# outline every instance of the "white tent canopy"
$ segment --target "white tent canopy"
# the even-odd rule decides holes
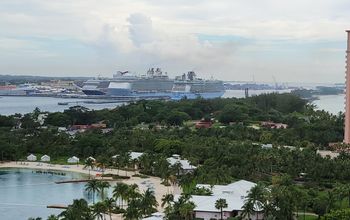
[[[35,155],[31,154],[27,157],[28,162],[29,161],[36,161],[37,159],[37,157]]]
[[[50,156],[46,155],[44,155],[41,157],[41,161],[44,162],[49,162],[50,160]]]
[[[68,158],[67,162],[70,163],[78,163],[79,162],[79,158],[78,158],[75,156]]]
[[[97,160],[93,157],[91,156],[86,159],[87,160],[91,160],[95,162]]]

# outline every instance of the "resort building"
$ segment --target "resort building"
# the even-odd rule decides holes
[[[79,163],[79,158],[78,158],[75,156],[68,158],[67,162],[70,163]]]
[[[227,219],[233,217],[240,216],[242,212],[247,196],[252,187],[256,185],[255,183],[243,180],[238,181],[227,185],[216,185],[212,186],[204,184],[198,184],[196,188],[204,188],[208,189],[212,191],[212,195],[208,196],[201,196],[193,195],[190,200],[196,205],[194,212],[195,218],[200,219],[206,220],[219,219],[221,218],[221,214],[220,210],[216,209],[215,206],[216,201],[220,199],[225,199],[227,203],[228,207],[223,209],[223,219]],[[257,215],[261,219],[263,219],[263,215],[260,210],[258,214],[253,212],[250,216],[251,219],[256,219]],[[174,199],[178,199],[181,195],[177,195]],[[248,218],[242,218],[245,219],[250,219]]]
[[[29,161],[36,161],[37,159],[37,157],[35,155],[31,154],[27,157],[28,162]]]
[[[50,160],[50,156],[46,155],[43,155],[40,160],[43,162],[49,162]]]
[[[329,158],[332,159],[333,159],[338,157],[339,155],[339,153],[337,152],[326,150],[317,150],[316,153],[318,154],[323,158],[331,157]]]
[[[168,163],[169,161],[170,166],[173,166],[178,163],[182,166],[181,167],[182,173],[189,173],[194,171],[197,167],[190,164],[190,161],[189,161],[185,159],[181,159],[180,155],[175,154],[171,157],[167,158]]]

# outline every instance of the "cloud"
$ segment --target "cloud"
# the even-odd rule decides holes
[[[253,74],[257,80],[270,79],[272,74],[282,81],[310,81],[315,80],[314,74],[319,74],[318,81],[343,81],[344,65],[345,31],[348,27],[350,4],[347,0],[339,0],[335,1],[321,0],[316,3],[312,0],[279,1],[275,0],[222,0],[218,1],[206,0],[139,0],[135,1],[125,0],[64,0],[56,1],[34,0],[1,0],[0,5],[0,23],[1,29],[0,38],[3,42],[0,52],[0,59],[6,59],[8,65],[0,66],[0,73],[6,72],[22,74],[29,73],[36,73],[44,75],[48,73],[87,75],[94,76],[97,72],[109,77],[116,69],[127,69],[140,73],[152,66],[158,65],[174,76],[191,69],[200,72],[199,75],[208,78],[212,76],[227,80],[250,80]],[[25,51],[26,56],[20,56]]]

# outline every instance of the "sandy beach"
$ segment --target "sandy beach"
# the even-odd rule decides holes
[[[159,211],[163,211],[160,205],[161,204],[161,200],[164,194],[171,193],[179,194],[181,191],[178,186],[173,187],[173,186],[168,187],[161,184],[161,179],[157,177],[142,178],[136,177],[131,177],[136,173],[128,171],[127,174],[124,170],[110,169],[106,169],[103,174],[117,174],[125,176],[126,174],[132,178],[125,180],[119,180],[127,184],[137,184],[141,192],[145,191],[149,188],[153,189],[157,200],[159,205],[157,209]],[[0,168],[26,168],[30,169],[51,170],[71,172],[76,172],[89,175],[89,169],[84,169],[84,165],[67,165],[49,164],[41,162],[7,162],[0,164]],[[91,176],[95,176],[103,173],[101,171],[91,170],[90,173]],[[114,215],[112,219],[118,220],[122,218],[118,215]],[[69,182],[65,184],[70,184]]]

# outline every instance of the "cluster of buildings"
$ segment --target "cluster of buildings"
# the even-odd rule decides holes
[[[223,208],[223,219],[227,219],[231,217],[237,217],[242,215],[243,207],[246,201],[249,191],[257,184],[245,180],[241,180],[227,185],[216,185],[212,186],[204,184],[198,184],[196,188],[204,188],[210,190],[212,193],[212,195],[206,196],[193,195],[190,199],[195,205],[194,212],[194,217],[198,219],[206,220],[219,219],[221,218],[221,210],[218,210],[215,206],[216,201],[220,199],[225,199],[227,204],[227,208]],[[252,219],[263,219],[263,215],[262,210],[257,210],[249,216]],[[180,195],[175,195],[175,201],[179,199]],[[242,219],[248,219],[247,217]]]

